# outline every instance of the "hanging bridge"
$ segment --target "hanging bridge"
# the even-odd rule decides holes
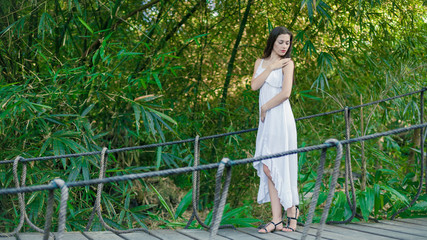
[[[13,194],[18,195],[19,208],[19,223],[13,231],[8,233],[0,233],[0,239],[79,239],[227,239],[320,239],[427,239],[427,218],[411,219],[394,219],[401,213],[413,205],[419,197],[422,191],[424,178],[427,183],[426,164],[426,159],[424,152],[426,123],[424,123],[424,93],[427,89],[425,86],[420,90],[368,103],[324,113],[307,116],[296,119],[298,121],[332,114],[343,113],[346,125],[346,138],[342,140],[330,139],[322,144],[304,147],[272,155],[233,160],[224,157],[220,162],[200,165],[200,141],[256,131],[256,128],[215,135],[170,142],[114,149],[104,148],[100,151],[32,158],[17,157],[13,160],[0,161],[0,165],[9,164],[13,165],[14,188],[0,189],[0,197]],[[320,162],[317,171],[317,177],[310,204],[306,221],[298,231],[290,233],[278,231],[270,234],[258,234],[256,228],[235,228],[231,225],[220,225],[226,201],[231,178],[232,167],[239,165],[292,154],[307,152],[321,150]],[[407,132],[416,129],[421,129],[420,140],[420,177],[418,191],[409,204],[394,213],[390,220],[379,221],[375,219],[375,223],[350,223],[354,217],[359,215],[356,212],[356,199],[351,167],[350,148],[352,143],[361,142],[376,138]],[[192,172],[193,181],[192,202],[192,214],[185,229],[173,230],[149,230],[145,228],[137,228],[122,230],[112,227],[104,221],[101,208],[101,197],[104,184],[160,176],[165,176]],[[108,155],[114,153],[178,144],[194,141],[194,165],[190,167],[185,167],[117,176],[105,177],[107,166]],[[351,111],[360,108],[416,94],[419,94],[420,114],[420,123],[412,126],[376,133],[355,138],[350,138],[350,131]],[[66,182],[57,178],[52,180],[50,184],[26,186],[27,162],[42,161],[95,155],[100,156],[99,178],[81,181]],[[97,194],[93,208],[84,232],[65,232],[69,188],[86,186],[97,185]],[[217,169],[213,212],[211,225],[207,226],[201,219],[197,211],[197,207],[199,200],[200,170]],[[352,214],[349,218],[343,221],[326,221],[334,194],[343,155],[345,160],[345,192]],[[25,202],[25,192],[48,191],[48,195],[45,222],[43,229],[30,220],[26,211]],[[312,224],[315,210],[319,196],[321,183],[325,169],[326,151],[330,149],[335,149],[336,155],[333,164],[331,183],[321,218],[320,223]],[[56,188],[60,190],[59,214],[56,233],[51,230],[54,209],[54,192]],[[91,232],[90,228],[96,215],[106,231],[100,232]],[[25,223],[38,233],[24,233],[20,232]],[[187,229],[190,224],[195,219],[204,229]],[[19,176],[18,165],[23,165]]]

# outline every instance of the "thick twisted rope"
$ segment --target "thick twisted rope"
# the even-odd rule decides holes
[[[10,237],[14,235],[19,232],[23,225],[25,220],[25,204],[23,198],[23,193],[18,193],[18,198],[20,210],[20,220],[18,225],[12,232],[8,233],[0,233],[0,237]],[[13,166],[13,177],[15,184],[15,188],[18,189],[20,188],[19,180],[18,178],[17,169],[18,163],[21,158],[20,156],[19,156],[15,158]],[[21,179],[21,181],[25,181],[26,171],[26,165],[24,162],[23,167],[23,171]]]
[[[68,193],[68,188],[65,182],[61,179],[54,179],[50,184],[56,188],[60,188],[61,190],[61,199],[59,212],[57,237],[55,239],[61,240],[65,231],[66,215],[67,202],[69,194]],[[53,204],[54,192],[53,194],[54,189],[52,189],[49,193],[48,205],[46,217],[46,221],[44,235],[44,240],[48,240],[49,238],[51,223],[51,221],[53,213]]]
[[[24,222],[28,222],[26,223],[32,228],[38,232],[43,233],[44,231],[33,223],[31,221],[28,216],[26,212],[25,205],[25,194],[23,193],[18,193],[18,199],[20,210],[20,221],[17,227],[12,232],[8,233],[0,233],[0,237],[9,237],[15,235],[20,231],[23,226]],[[27,167],[26,162],[23,162],[22,167],[21,182],[20,184],[18,173],[18,165],[19,163],[23,158],[19,156],[15,158],[13,165],[13,178],[15,183],[15,187],[20,190],[21,186],[25,188],[26,179]]]
[[[18,195],[18,198],[20,198],[19,203],[23,206],[22,209],[24,210],[24,214],[25,220],[29,226],[38,232],[43,233],[43,229],[40,228],[33,223],[29,218],[25,208],[25,194],[21,194],[21,196]],[[25,162],[24,161],[22,171],[21,186],[24,187],[25,187],[26,183],[26,178],[27,166]],[[15,182],[19,182],[17,175],[18,176],[17,170],[18,164],[24,158],[19,158],[21,159],[15,159],[13,171],[14,171],[14,174]]]
[[[322,215],[319,228],[316,235],[316,239],[320,239],[329,211],[335,191],[335,189],[339,173],[339,169],[342,157],[342,145],[338,140],[334,139],[329,139],[325,143],[334,143],[337,149],[337,154],[335,160],[334,165],[330,187],[328,195],[324,209]],[[317,178],[315,183],[315,187],[313,191],[313,195],[311,201],[308,214],[303,233],[301,239],[306,239],[311,224],[314,216],[315,209],[317,205],[318,199],[320,192],[320,188],[324,172],[324,168],[327,148],[323,149],[321,154],[320,161],[317,172]]]
[[[217,233],[221,222],[224,209],[228,193],[229,186],[231,181],[231,165],[228,165],[229,159],[227,158],[223,158],[220,163],[216,176],[216,187],[215,192],[214,205],[212,217],[212,222],[210,230],[210,239],[212,239]],[[226,169],[226,177],[224,182],[224,186],[222,186],[222,176],[225,167]],[[230,227],[235,228],[231,225]]]
[[[343,221],[328,221],[327,224],[345,224],[351,222],[353,218],[357,215],[356,210],[356,200],[354,183],[353,178],[351,161],[350,148],[350,144],[346,144],[345,161],[345,192],[348,204],[349,205],[352,212],[352,214],[350,217]],[[344,114],[346,129],[346,140],[350,140],[350,135],[351,115],[350,108],[346,107],[345,108]],[[350,185],[352,194],[352,198],[350,198],[349,193],[349,183],[350,181]]]
[[[203,222],[198,214],[198,207],[200,192],[200,172],[198,171],[193,171],[192,174],[192,181],[193,185],[192,189],[192,208],[193,210],[192,215],[188,221],[184,229],[188,229],[192,222],[195,217],[197,221],[201,226],[202,226],[207,229],[210,227]],[[199,165],[200,161],[200,139],[199,135],[196,135],[194,143],[194,159],[193,166],[196,167]]]
[[[372,105],[388,101],[412,95],[419,93],[423,93],[423,92],[427,91],[427,87],[424,87],[419,90],[411,92],[404,94],[399,95],[387,98],[375,101],[363,104],[350,107],[351,109],[355,109]]]
[[[320,227],[317,232],[316,239],[320,239],[321,234],[324,228],[325,223],[328,216],[329,211],[335,191],[336,186],[339,173],[339,170],[342,157],[342,146],[337,139],[331,139],[326,141],[326,142],[330,142],[335,144],[336,145],[337,153],[335,160],[332,177],[329,192],[323,212],[320,223]]]
[[[85,231],[89,230],[92,224],[95,214],[98,214],[98,218],[100,215],[100,206],[102,191],[103,187],[103,183],[99,183],[101,184],[98,184],[97,192],[94,206],[87,225],[86,226]],[[105,177],[106,167],[105,158],[109,159],[108,158],[108,156],[104,156],[108,148],[104,147],[101,152],[100,161],[100,166],[99,179],[103,179]],[[103,220],[101,220],[102,216],[101,216],[99,221],[103,222]]]
[[[53,211],[54,199],[54,189],[50,190],[49,192],[47,206],[45,224],[44,231],[44,235],[43,239],[46,240],[49,238],[49,235],[52,222],[52,218],[54,210]],[[50,184],[54,184],[53,180]]]
[[[96,212],[98,216],[99,220],[104,227],[108,230],[118,234],[123,233],[130,233],[139,231],[143,231],[147,233],[149,233],[148,229],[142,228],[136,228],[125,230],[119,230],[112,227],[107,224],[103,219],[100,204],[101,206],[101,199],[102,191],[104,183],[102,182],[98,184],[97,192],[94,209]],[[105,146],[101,152],[100,163],[100,170],[99,179],[101,180],[105,178],[106,168],[107,170],[107,165],[106,163],[108,158],[107,151],[108,150]],[[87,231],[89,230],[93,220],[94,214],[91,214],[91,217],[85,229]]]
[[[319,165],[317,171],[317,176],[315,184],[315,188],[314,188],[312,197],[309,209],[309,213],[308,213],[306,222],[305,222],[303,234],[301,238],[303,240],[305,240],[307,235],[308,235],[308,231],[312,222],[314,216],[314,212],[317,205],[318,197],[319,196],[321,183],[324,171],[324,167],[326,155],[327,148],[323,148],[321,153]]]
[[[202,227],[203,227],[209,230],[211,227],[207,225],[203,222],[198,214],[198,205],[200,193],[200,172],[198,171],[193,171],[192,174],[193,179],[192,180],[193,184],[192,201],[192,206],[193,210],[192,215],[188,221],[184,229],[188,229],[192,222],[195,217],[197,221]],[[194,148],[194,161],[193,166],[196,167],[200,164],[200,138],[198,134],[195,139]],[[227,225],[221,226],[220,224],[219,228],[229,228],[229,227],[233,228],[235,227],[231,225]]]

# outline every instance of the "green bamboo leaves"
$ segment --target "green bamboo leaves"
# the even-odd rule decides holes
[[[45,12],[41,15],[38,28],[38,33],[42,35],[42,39],[44,39],[45,35],[46,32],[52,35],[53,31],[53,30],[56,26],[56,23],[53,18],[49,13]]]
[[[24,29],[25,24],[27,17],[28,16],[23,16],[20,18],[15,22],[11,24],[5,28],[1,31],[0,32],[0,37],[1,37],[5,34],[10,31],[13,33],[11,34],[17,36],[15,37],[20,37]]]
[[[143,125],[147,134],[151,134],[155,140],[158,136],[165,142],[165,137],[162,129],[162,125],[171,131],[174,131],[172,127],[166,122],[176,125],[177,122],[165,114],[155,109],[148,104],[141,104],[146,103],[153,100],[158,97],[150,96],[146,96],[138,99],[143,101],[134,101],[127,99],[132,105],[135,117],[136,132],[139,136],[141,127],[141,121]]]
[[[329,84],[327,76],[327,73],[333,70],[333,62],[335,62],[335,59],[330,54],[325,52],[321,52],[318,57],[317,60],[318,67],[320,68],[320,73],[315,81],[313,82],[312,87],[323,90],[325,89],[325,86],[329,88]]]
[[[331,21],[332,23],[332,18],[328,12],[329,11],[331,10],[331,7],[323,1],[321,0],[302,0],[301,3],[301,8],[302,10],[305,6],[307,9],[308,16],[309,18],[311,23],[313,23],[313,20],[315,11],[316,11],[324,18],[328,21]]]
[[[92,34],[94,34],[94,31],[92,29],[89,25],[90,24],[87,24],[82,18],[78,17],[77,17],[78,19],[88,31]]]

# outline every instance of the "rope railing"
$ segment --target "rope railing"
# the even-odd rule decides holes
[[[224,159],[219,163],[200,165],[200,152],[199,141],[249,132],[258,130],[257,128],[249,129],[203,137],[196,136],[195,138],[170,142],[108,150],[105,148],[101,151],[26,159],[19,157],[13,160],[0,161],[0,164],[23,162],[22,183],[20,187],[18,177],[14,178],[16,187],[11,189],[0,189],[0,194],[18,194],[21,214],[18,226],[13,232],[5,234],[0,232],[0,236],[8,236],[17,234],[25,221],[34,229],[45,234],[45,239],[49,238],[49,232],[52,214],[49,209],[53,202],[50,196],[56,188],[61,188],[61,209],[66,207],[66,202],[68,198],[68,188],[93,185],[98,185],[97,196],[94,208],[87,226],[86,231],[90,228],[94,215],[98,215],[100,221],[105,228],[116,233],[124,233],[138,231],[148,231],[145,229],[118,230],[109,226],[103,221],[100,209],[100,198],[103,184],[113,182],[138,179],[149,177],[193,172],[193,213],[187,224],[187,228],[195,217],[201,226],[209,229],[212,237],[216,235],[218,228],[234,226],[219,226],[227,196],[232,165],[245,164],[270,158],[274,158],[286,155],[317,150],[322,150],[321,159],[318,172],[318,180],[323,176],[324,156],[327,148],[337,146],[337,156],[334,169],[333,179],[321,222],[321,228],[318,229],[317,238],[319,238],[326,220],[333,195],[336,181],[335,176],[335,169],[339,169],[339,161],[342,155],[341,145],[346,145],[345,170],[346,195],[348,203],[352,211],[352,215],[349,219],[339,222],[330,221],[326,223],[348,223],[356,216],[356,200],[350,160],[350,143],[365,141],[374,138],[390,135],[421,128],[421,176],[419,188],[417,194],[409,205],[395,213],[391,219],[414,204],[421,192],[424,172],[423,161],[423,131],[426,126],[423,121],[424,92],[427,88],[423,89],[405,94],[369,103],[324,113],[312,115],[296,119],[296,121],[343,112],[346,123],[346,140],[333,140],[334,145],[328,141],[323,144],[302,148],[272,155],[236,160]],[[421,124],[405,128],[401,128],[351,139],[350,134],[350,110],[375,104],[402,97],[412,95],[420,92],[421,103]],[[194,166],[181,168],[134,174],[105,178],[106,164],[105,162],[109,153],[120,152],[190,142],[194,141]],[[98,179],[65,183],[61,180],[55,179],[50,185],[25,186],[26,162],[44,160],[74,157],[95,155],[99,153],[101,157],[100,174]],[[198,171],[218,168],[216,180],[216,186],[212,225],[208,226],[202,222],[197,213],[197,208],[200,180]],[[25,210],[24,199],[24,193],[44,190],[49,190],[48,208],[44,230],[37,227],[29,220]],[[64,213],[60,212],[60,222],[58,226],[58,239],[62,236],[65,226],[62,222],[65,217],[66,209]],[[221,187],[221,180],[224,167],[226,171],[226,179],[223,187]],[[305,240],[311,221],[307,220],[303,238]],[[310,207],[310,211],[316,207],[313,196]],[[348,191],[348,180],[352,190],[352,197],[350,198]],[[17,168],[15,166],[14,175]]]
[[[322,216],[321,225],[323,226],[327,216],[331,202],[336,182],[339,165],[341,158],[341,145],[348,145],[357,142],[366,141],[371,139],[400,133],[427,127],[426,123],[403,128],[396,129],[380,133],[377,133],[356,138],[338,141],[336,140],[328,141],[323,144],[305,147],[275,154],[253,158],[234,160],[223,159],[220,163],[216,163],[201,165],[194,167],[186,167],[173,169],[169,169],[143,173],[133,174],[103,178],[105,172],[101,172],[99,179],[95,179],[65,183],[59,179],[55,179],[51,184],[45,185],[27,186],[5,189],[0,189],[0,195],[9,194],[20,194],[38,191],[49,190],[51,195],[56,188],[61,188],[61,194],[60,213],[58,228],[58,239],[61,239],[65,229],[66,204],[68,199],[68,189],[72,187],[79,187],[123,181],[159,176],[164,176],[205,170],[217,168],[215,198],[212,224],[210,228],[212,238],[218,230],[222,215],[226,199],[231,176],[231,167],[237,165],[245,164],[288,155],[322,149],[322,154],[318,172],[318,178],[316,181],[316,187],[321,181],[325,160],[325,153],[327,148],[337,146],[338,149],[335,164],[332,183],[325,208]],[[316,189],[310,207],[309,216],[313,215],[315,207],[318,195],[320,185]],[[224,168],[228,169],[226,179],[223,187],[221,187],[221,179]],[[311,223],[310,217],[304,230],[303,240],[307,234]],[[52,215],[49,209],[52,209],[53,200],[49,200],[47,217]],[[49,236],[50,225],[46,224],[44,232],[45,236]],[[99,216],[102,216],[97,203],[95,207]],[[323,227],[318,230],[317,237],[320,238]],[[141,229],[130,229],[122,232],[137,231]],[[110,228],[103,226],[116,233],[116,229]],[[105,164],[100,168],[105,170]],[[102,191],[102,188],[98,188],[98,192]],[[19,162],[19,156],[15,162]],[[105,147],[102,152],[106,153]],[[50,219],[45,222],[50,223]],[[27,215],[24,210],[24,216]],[[423,173],[423,166],[421,168]],[[7,236],[9,234],[2,234]]]
[[[142,178],[155,177],[187,173],[195,171],[200,171],[213,169],[218,167],[222,164],[221,163],[213,163],[202,165],[195,167],[184,167],[140,173],[130,174],[99,179],[93,179],[81,181],[68,182],[67,187],[79,187],[115,182],[140,179]],[[231,160],[226,164],[231,166],[251,163],[267,159],[276,158],[288,155],[295,154],[328,148],[335,145],[331,143],[324,143],[316,145],[309,146],[287,151],[253,158],[248,158],[236,160]],[[424,123],[391,130],[379,133],[372,134],[346,140],[340,140],[339,143],[345,145],[368,140],[375,138],[398,134],[404,132],[410,131],[415,129],[427,127],[427,123]],[[12,194],[32,192],[44,190],[50,190],[58,188],[49,184],[44,185],[26,186],[16,188],[0,189],[0,195],[7,194]]]
[[[339,169],[342,157],[342,144],[338,140],[334,139],[326,140],[326,143],[334,143],[337,149],[337,154],[335,159],[330,188],[324,209],[322,215],[320,223],[320,227],[319,227],[316,235],[316,239],[320,239],[328,214],[332,201],[335,191],[335,187],[338,179]],[[316,207],[320,192],[320,188],[322,180],[324,173],[324,168],[326,156],[326,152],[327,148],[323,148],[321,153],[320,162],[317,173],[317,178],[315,183],[315,187],[313,191],[314,192],[312,198],[310,205],[309,210],[302,237],[301,239],[306,239],[311,224],[314,216],[314,212]]]

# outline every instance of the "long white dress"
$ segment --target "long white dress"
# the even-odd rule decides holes
[[[297,149],[297,135],[296,126],[289,99],[267,111],[264,123],[259,120],[259,127],[257,132],[255,157],[278,153],[290,150]],[[268,179],[263,170],[263,163],[270,169],[273,182],[277,190],[281,205],[286,209],[299,204],[297,184],[298,164],[297,154],[293,154],[282,157],[255,162],[253,164],[260,179],[260,184],[257,198],[258,204],[270,202],[268,186]],[[282,90],[283,76],[282,69],[280,68],[272,71],[261,88],[259,95],[259,111],[262,105],[278,94]],[[265,71],[262,67],[263,59],[256,72],[255,77]]]

